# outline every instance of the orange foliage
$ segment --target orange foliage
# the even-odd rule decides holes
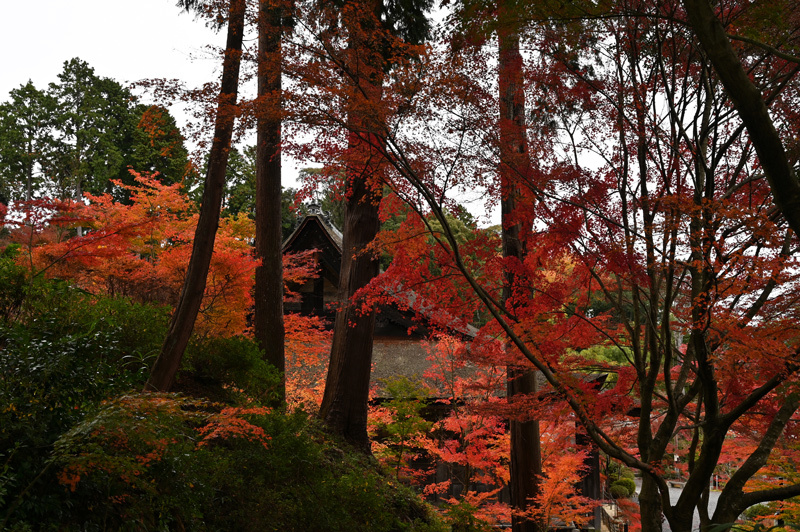
[[[242,416],[253,415],[265,415],[270,413],[270,409],[265,407],[253,407],[249,408],[235,407],[223,408],[219,414],[209,416],[207,424],[197,430],[203,436],[197,447],[207,445],[213,440],[224,440],[234,437],[243,438],[259,443],[266,448],[270,437],[262,428],[249,422]]]
[[[617,503],[620,511],[624,517],[625,522],[629,523],[629,532],[641,532],[642,528],[640,510],[638,504],[630,499],[617,499]]]
[[[174,305],[179,297],[191,251],[197,217],[196,208],[183,191],[180,184],[164,185],[154,177],[133,173],[137,185],[116,184],[130,193],[131,204],[118,203],[111,195],[87,196],[88,204],[48,199],[23,203],[17,206],[24,216],[11,236],[27,252],[22,258],[34,274],[67,279],[82,289],[97,294],[129,297],[137,301]],[[253,222],[248,217],[221,217],[203,302],[195,329],[202,334],[231,336],[247,332],[247,314],[252,307],[253,272],[257,263],[252,256]],[[323,384],[324,364],[330,336],[320,319],[290,315],[285,318],[287,337],[287,368],[290,372],[289,385],[301,398],[298,402],[309,401]],[[317,275],[317,267],[313,261],[315,250],[284,255],[284,279],[287,285],[300,285]],[[286,298],[298,296],[287,289]],[[76,237],[78,226],[84,234]]]
[[[16,237],[25,243],[32,273],[67,279],[83,289],[93,293],[127,296],[137,301],[174,304],[179,296],[190,254],[197,217],[194,206],[181,190],[181,184],[163,185],[153,177],[133,173],[137,185],[115,184],[131,193],[131,205],[116,202],[109,194],[98,196],[85,195],[89,204],[63,202],[57,205],[44,205],[40,202],[21,206],[28,215]],[[246,313],[251,304],[252,276],[256,263],[251,254],[252,222],[244,217],[221,219],[203,303],[196,327],[197,331],[227,336],[243,333],[247,327]],[[75,237],[76,227],[85,234]]]
[[[540,487],[541,491],[536,498],[536,503],[530,506],[534,518],[549,523],[554,516],[567,523],[586,524],[592,515],[593,508],[597,505],[596,501],[576,494],[576,487],[586,469],[583,463],[585,454],[570,452],[561,454],[554,460],[547,463],[544,469],[542,481]]]
[[[476,408],[476,404],[495,403],[494,395],[503,382],[502,373],[498,367],[471,365],[465,343],[448,335],[440,335],[428,345],[429,359],[433,364],[423,376],[439,390],[439,401],[451,406],[447,417],[434,423],[428,453],[435,461],[446,465],[456,479],[464,486],[461,501],[476,509],[475,516],[490,523],[506,522],[511,519],[508,506],[497,499],[499,488],[508,483],[509,435],[505,419],[491,413],[491,409]],[[443,483],[427,485],[423,491],[428,494],[445,493],[451,488],[449,479]],[[456,504],[455,499],[450,499],[450,504]]]
[[[319,407],[324,389],[326,372],[332,332],[325,329],[325,323],[321,318],[313,316],[304,316],[297,314],[288,314],[284,316],[285,340],[286,374],[287,403],[294,406]]]

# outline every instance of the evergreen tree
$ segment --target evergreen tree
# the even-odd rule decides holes
[[[56,83],[51,83],[46,90],[38,90],[31,81],[10,92],[10,100],[0,105],[0,200],[9,201],[29,200],[39,196],[78,198],[86,191],[95,194],[112,193],[124,202],[128,199],[124,190],[114,186],[112,179],[134,184],[128,168],[141,172],[159,172],[161,182],[174,183],[191,173],[187,151],[175,120],[165,108],[139,104],[129,90],[114,80],[97,76],[92,67],[77,57],[65,63]]]
[[[52,119],[56,106],[55,99],[45,92],[37,89],[30,80],[28,83],[10,92],[10,101],[0,104],[0,204],[15,200],[31,200],[35,192],[40,192],[44,187],[53,146],[53,128]]]

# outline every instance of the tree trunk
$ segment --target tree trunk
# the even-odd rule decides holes
[[[343,234],[343,251],[337,300],[339,305],[336,316],[330,361],[320,415],[331,431],[342,436],[357,448],[366,453],[370,452],[369,440],[367,434],[367,412],[375,317],[374,309],[363,313],[357,303],[351,300],[356,291],[365,286],[379,273],[379,258],[366,248],[377,235],[380,225],[378,210],[381,197],[381,187],[374,185],[373,166],[367,157],[361,172],[348,168],[348,196],[346,201]],[[351,133],[351,143],[349,150],[359,152],[372,151],[355,133]]]
[[[368,454],[371,452],[367,432],[367,415],[375,317],[374,310],[363,311],[352,298],[357,291],[366,286],[379,272],[379,257],[367,248],[380,229],[379,207],[382,194],[381,167],[384,159],[381,147],[384,122],[380,114],[381,108],[384,56],[374,49],[376,45],[375,32],[379,25],[379,0],[365,0],[361,8],[347,12],[343,23],[348,29],[348,46],[345,62],[349,69],[348,75],[353,84],[348,99],[347,126],[349,141],[345,157],[347,176],[347,184],[342,246],[343,252],[337,297],[338,303],[330,361],[320,415],[331,432],[342,436],[358,449]]]
[[[639,501],[642,531],[645,532],[661,532],[662,528],[663,517],[660,492],[656,483],[645,474],[642,479],[642,486],[639,496]]]
[[[221,88],[215,125],[214,137],[210,153],[198,223],[195,233],[192,252],[179,302],[173,314],[169,329],[160,354],[155,363],[145,387],[145,391],[169,391],[173,383],[202,302],[218,225],[227,164],[235,117],[237,113],[237,97],[244,24],[245,0],[230,0],[227,41],[223,64]]]
[[[33,200],[33,178],[34,164],[33,159],[29,158],[26,162],[26,187],[25,200],[29,202]],[[34,149],[32,140],[33,132],[28,132],[29,138],[27,144],[27,154],[34,154]]]
[[[285,377],[283,303],[281,198],[281,116],[281,9],[271,6],[270,0],[260,0],[259,23],[259,35],[256,176],[255,229],[255,254],[261,261],[255,272],[254,305],[254,335],[268,362],[280,371],[282,377],[279,390],[281,404],[285,395]]]
[[[535,420],[522,422],[511,420],[510,425],[510,480],[509,484],[512,508],[518,511],[527,511],[531,505],[531,499],[536,496],[539,490],[539,481],[542,471],[539,422]],[[534,371],[520,369],[509,366],[507,370],[508,380],[508,396],[521,395],[537,392],[536,375]],[[513,515],[512,520],[512,531],[517,532],[538,532],[540,523]]]
[[[499,49],[500,130],[500,162],[502,235],[503,256],[523,262],[525,255],[525,234],[529,229],[530,220],[520,212],[520,187],[515,183],[530,177],[530,162],[527,148],[525,122],[525,106],[522,69],[523,63],[519,48],[519,38],[515,23],[508,21],[506,25],[501,22],[498,33]],[[510,491],[512,508],[518,512],[526,512],[539,490],[539,479],[542,472],[539,423],[535,420],[523,421],[510,420]],[[510,364],[507,369],[508,388],[507,392],[509,400],[513,400],[514,396],[531,394],[538,391],[535,371]],[[507,272],[503,300],[513,316],[514,291],[523,288],[514,274]],[[512,529],[516,532],[534,532],[547,525],[516,514],[512,519]]]

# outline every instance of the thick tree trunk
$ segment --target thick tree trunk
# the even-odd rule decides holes
[[[255,272],[254,305],[254,333],[256,340],[265,353],[266,360],[281,372],[282,377],[279,392],[281,398],[285,397],[285,377],[283,303],[281,199],[281,157],[280,153],[281,131],[280,102],[281,80],[281,9],[271,6],[270,0],[260,0],[259,28],[257,148],[256,157],[255,257],[262,259]]]
[[[525,511],[531,507],[531,499],[539,492],[539,478],[542,472],[540,441],[540,430],[538,421],[512,421],[510,423],[510,491],[512,507],[516,510]],[[516,369],[510,366],[507,371],[508,377],[508,394],[510,398],[516,395],[529,394],[537,391],[536,376],[534,371]],[[539,522],[514,516],[512,520],[512,529],[516,532],[539,532]]]
[[[381,167],[384,159],[380,145],[384,122],[380,114],[384,59],[382,53],[376,53],[375,30],[379,23],[379,0],[366,0],[359,8],[348,12],[343,22],[348,28],[348,48],[345,60],[353,86],[348,101],[347,128],[349,132],[349,144],[345,155],[347,186],[342,247],[343,251],[337,299],[338,304],[329,367],[320,415],[331,432],[342,436],[358,449],[368,454],[371,450],[367,433],[367,412],[375,317],[374,310],[363,311],[352,298],[357,291],[366,286],[379,272],[379,259],[368,247],[380,230],[379,207],[382,194]]]
[[[237,112],[237,97],[244,24],[245,0],[230,0],[227,41],[223,65],[222,81],[213,141],[210,153],[198,223],[195,233],[192,252],[181,295],[160,354],[155,363],[145,387],[145,391],[169,391],[173,383],[202,302],[218,225],[227,164],[235,117]]]
[[[367,156],[360,173],[352,168],[348,169],[348,189],[343,232],[343,252],[338,291],[338,303],[330,361],[320,415],[331,431],[342,436],[357,448],[366,453],[370,452],[369,440],[367,434],[367,412],[375,317],[374,311],[364,312],[351,299],[356,292],[365,286],[378,274],[379,258],[366,248],[377,235],[380,225],[378,210],[381,197],[381,187],[374,184],[374,166]],[[364,153],[373,151],[352,132],[350,151]]]
[[[662,528],[663,517],[661,501],[661,496],[657,484],[645,474],[642,480],[642,487],[639,495],[639,499],[641,522],[643,532],[661,532]]]
[[[500,171],[502,198],[501,207],[503,256],[521,261],[525,259],[525,234],[530,228],[525,226],[528,217],[521,216],[520,189],[516,183],[530,177],[530,163],[526,139],[523,76],[523,63],[519,48],[519,37],[514,24],[507,20],[507,25],[501,24],[498,32],[499,50],[500,130]],[[522,421],[510,420],[510,490],[512,507],[515,511],[524,512],[528,510],[532,500],[539,491],[539,478],[542,472],[539,423],[535,420]],[[515,396],[531,394],[538,391],[535,371],[512,365],[507,368],[508,396],[511,401]],[[547,525],[516,515],[512,519],[512,527],[515,532],[534,532]],[[519,289],[516,277],[511,273],[507,274],[504,301],[513,315],[514,290]]]

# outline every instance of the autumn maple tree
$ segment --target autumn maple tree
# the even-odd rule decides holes
[[[388,160],[392,187],[416,211],[433,242],[439,267],[433,269],[396,257],[386,275],[422,291],[427,281],[438,303],[447,300],[441,279],[459,275],[460,285],[482,301],[493,318],[488,327],[514,347],[506,352],[540,371],[551,392],[567,403],[591,440],[606,454],[643,473],[640,503],[643,530],[657,530],[663,514],[674,530],[688,530],[728,438],[739,438],[739,425],[748,425],[756,445],[723,490],[714,515],[700,511],[704,523],[730,523],[748,504],[790,496],[799,488],[794,485],[747,492],[746,486],[767,463],[767,457],[781,452],[780,435],[791,429],[798,404],[795,388],[797,333],[794,323],[795,237],[775,209],[754,147],[705,56],[686,29],[679,6],[604,5],[615,16],[559,21],[556,12],[523,32],[531,53],[525,82],[531,104],[528,141],[537,155],[530,172],[516,172],[515,185],[525,192],[517,216],[527,212],[532,221],[526,258],[511,263],[485,250],[479,261],[457,237],[447,210],[455,211],[456,193],[483,185],[496,192],[498,184],[485,179],[501,151],[494,133],[500,130],[491,107],[492,83],[474,73],[489,63],[465,54],[431,55],[395,74],[389,88],[404,103],[388,107],[382,142],[374,144]],[[664,473],[668,446],[677,433],[689,440],[687,480],[681,498],[671,503]],[[793,71],[772,55],[759,80],[774,91],[776,100],[794,101]],[[529,289],[513,295],[511,313],[496,280],[511,271]],[[622,354],[621,362],[599,364],[579,354],[592,346],[605,346]],[[616,377],[598,391],[585,376],[596,370]],[[424,70],[426,83],[418,86],[409,81]]]
[[[449,474],[445,481],[428,483],[422,491],[429,496],[434,496],[454,507],[466,503],[476,508],[475,516],[487,522],[498,524],[511,520],[511,508],[499,500],[499,492],[509,481],[510,432],[503,415],[485,407],[503,387],[505,377],[500,367],[482,364],[476,352],[470,352],[462,340],[441,334],[429,343],[429,360],[432,364],[423,376],[433,389],[432,394],[438,404],[447,405],[446,416],[434,423],[427,451],[436,463],[445,466]]]
[[[164,185],[157,178],[135,174],[135,185],[115,184],[130,198],[129,203],[122,203],[109,194],[86,197],[88,203],[34,200],[17,204],[26,217],[12,223],[11,239],[21,245],[21,261],[29,267],[31,276],[55,277],[67,280],[89,293],[114,297],[126,297],[138,302],[173,306],[177,302],[183,282],[183,276],[191,249],[191,240],[197,221],[196,208],[181,190],[180,184]],[[243,334],[247,328],[246,312],[251,303],[252,276],[255,265],[247,242],[252,233],[252,220],[242,217],[223,219],[220,224],[219,235],[199,313],[197,331],[222,336]],[[87,230],[83,236],[75,236],[74,229],[79,224]]]
[[[792,77],[796,74],[800,59],[797,55],[796,39],[792,36],[798,14],[789,5],[782,3],[762,7],[749,13],[742,7],[736,18],[744,18],[744,24],[737,23],[734,17],[715,12],[713,5],[705,0],[688,0],[682,3],[686,10],[687,20],[749,133],[773,194],[774,201],[795,232],[800,232],[800,182],[793,164],[793,156],[787,152],[787,143],[770,115],[769,108],[770,101],[779,94],[768,89],[766,93],[752,80],[748,72],[754,65],[739,56],[727,34],[726,25],[732,25],[731,31],[742,42],[767,50],[778,59],[778,68],[785,69],[787,76]],[[767,9],[784,17],[782,24],[777,27],[770,27],[772,20],[758,20],[765,15]],[[755,39],[744,34],[748,32],[755,35]]]

